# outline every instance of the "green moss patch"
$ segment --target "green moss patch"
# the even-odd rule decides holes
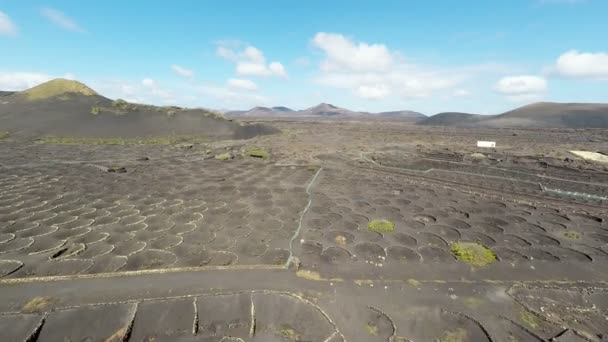
[[[315,172],[319,169],[319,166],[315,165],[309,165],[307,168],[308,171]]]
[[[287,325],[282,325],[277,331],[279,335],[280,336],[286,339],[290,340],[295,341],[299,339],[299,335],[297,333],[291,326]]]
[[[484,266],[492,263],[496,261],[496,254],[490,249],[480,244],[471,242],[455,242],[450,244],[450,250],[458,260],[471,264],[475,266]]]
[[[534,329],[538,328],[539,324],[539,318],[529,311],[525,309],[520,312],[520,316],[519,317],[521,322],[525,324],[528,328]]]
[[[9,137],[9,133],[8,132],[4,132],[0,131],[0,140],[1,140],[5,139]]]
[[[251,157],[264,159],[268,159],[270,158],[270,154],[266,151],[261,149],[250,149],[245,152],[246,155]]]
[[[220,160],[228,160],[233,158],[232,154],[228,153],[220,153],[222,154],[218,154],[213,158]]]
[[[406,281],[407,284],[413,287],[419,287],[423,284],[421,282],[415,279],[414,279],[411,278]]]
[[[21,311],[24,313],[38,313],[45,312],[53,304],[58,300],[50,297],[34,297],[27,303],[23,306]]]
[[[29,100],[36,100],[45,99],[56,96],[71,93],[88,96],[96,95],[96,92],[82,83],[76,81],[64,79],[55,79],[39,85],[21,92],[21,94],[26,95]]]
[[[394,230],[394,224],[392,221],[386,220],[374,220],[368,223],[368,228],[370,231],[381,232],[393,232]]]
[[[96,106],[92,106],[90,113],[94,115],[98,115],[100,113],[101,109],[99,106],[95,105]]]
[[[580,239],[581,237],[579,233],[575,231],[566,231],[568,232],[564,232],[563,234],[566,238],[573,239]]]
[[[208,141],[206,138],[198,136],[181,136],[177,135],[175,136],[145,137],[123,138],[101,138],[79,137],[44,137],[38,140],[40,143],[73,145],[168,145],[189,143],[190,144],[202,144]]]
[[[122,99],[117,99],[112,102],[112,106],[122,108],[128,106],[128,102]]]
[[[464,342],[468,341],[468,334],[466,330],[462,328],[456,328],[456,329],[444,332],[444,333],[440,338],[436,339],[436,342]]]
[[[369,323],[366,325],[366,329],[368,334],[373,336],[377,336],[379,331],[378,327],[375,325],[371,323]]]

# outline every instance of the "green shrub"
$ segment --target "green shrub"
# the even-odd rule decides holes
[[[96,115],[98,115],[100,112],[101,108],[98,106],[96,105],[91,108],[91,114]]]
[[[393,232],[394,230],[394,224],[392,221],[386,220],[374,220],[368,223],[368,228],[370,231],[381,232]]]
[[[454,242],[450,244],[450,250],[457,259],[464,262],[471,264],[475,266],[484,266],[493,263],[496,259],[496,254],[490,249],[480,244],[471,242]]]
[[[233,158],[232,154],[228,153],[223,153],[215,155],[215,159],[222,160],[226,160],[231,159]]]
[[[268,159],[270,158],[270,154],[266,151],[259,149],[250,149],[245,152],[245,154],[251,157],[264,159]]]
[[[566,238],[573,239],[580,239],[581,237],[579,233],[575,231],[566,231],[568,232],[564,232],[563,234]]]
[[[118,99],[113,101],[112,106],[122,108],[127,106],[128,104],[128,102],[122,99]]]

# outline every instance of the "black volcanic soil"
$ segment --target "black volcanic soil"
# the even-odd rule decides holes
[[[75,94],[67,94],[39,100],[27,100],[17,94],[6,96],[0,104],[0,126],[3,130],[23,132],[27,134],[62,136],[95,137],[128,137],[186,135],[196,135],[214,139],[246,139],[262,134],[277,133],[275,129],[262,125],[243,125],[203,110],[128,104],[123,107],[116,106],[113,101],[98,95],[86,96]],[[99,112],[95,113],[95,108],[100,108]]]
[[[607,166],[578,159],[569,150],[600,150],[608,141],[607,130],[542,130],[426,127],[392,122],[302,122],[273,121],[263,123],[282,130],[283,134],[260,136],[241,142],[215,142],[186,149],[171,145],[53,145],[10,136],[0,142],[0,322],[5,340],[66,340],[341,341],[603,341],[608,330],[608,276],[604,270],[608,261]],[[483,267],[458,260],[451,251],[454,242],[477,243],[490,249],[497,260]],[[370,232],[367,223],[378,218],[394,222],[394,231]],[[270,151],[271,159],[264,160],[240,155],[251,145]],[[481,138],[498,141],[496,149],[477,148],[474,143]],[[236,158],[218,161],[213,155],[230,151]]]

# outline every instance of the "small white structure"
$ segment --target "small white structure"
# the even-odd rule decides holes
[[[496,142],[490,141],[477,141],[477,147],[482,147],[491,148],[496,147]]]

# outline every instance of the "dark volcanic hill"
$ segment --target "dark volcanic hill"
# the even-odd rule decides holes
[[[373,114],[380,118],[403,120],[416,122],[427,118],[427,116],[421,113],[413,111],[403,110],[405,111],[394,111],[382,112]]]
[[[272,107],[271,109],[276,112],[287,113],[293,112],[295,111],[287,107],[281,106],[275,106],[277,107]]]
[[[0,101],[0,129],[11,131],[22,131],[26,133],[42,135],[100,137],[128,137],[182,135],[194,135],[207,137],[211,139],[237,139],[248,138],[261,134],[275,133],[276,129],[263,125],[251,125],[238,123],[206,110],[200,109],[184,109],[177,107],[161,107],[128,103],[121,100],[114,101],[100,95],[80,82],[61,79],[56,79],[27,90],[3,96]]]
[[[543,102],[525,106],[497,115],[481,115],[462,113],[442,113],[432,116],[425,120],[418,122],[418,124],[423,125],[458,126],[469,127],[489,127],[506,128],[510,127],[545,128],[608,128],[608,104],[574,103],[553,103]]]
[[[364,119],[371,119],[394,120],[415,122],[426,118],[426,116],[420,113],[412,111],[398,111],[375,113],[353,111],[330,104],[324,103],[302,110],[296,111],[286,107],[256,107],[246,111],[227,111],[223,113],[228,117],[243,118],[282,118],[293,119],[297,118],[308,119],[314,118],[321,119],[353,119],[357,120]]]
[[[332,117],[355,117],[363,115],[363,114],[359,112],[355,112],[350,110],[325,103],[322,103],[318,105],[298,112],[300,116],[309,116]]]
[[[468,123],[476,123],[484,116],[480,115],[456,112],[444,112],[428,117],[428,118],[418,122],[417,124],[422,125],[454,126],[458,126],[465,125]]]
[[[228,111],[223,114],[227,115],[225,116],[238,118],[239,117],[248,117],[267,118],[282,117],[289,114],[295,112],[287,107],[273,107],[271,108],[258,106],[246,111]]]

